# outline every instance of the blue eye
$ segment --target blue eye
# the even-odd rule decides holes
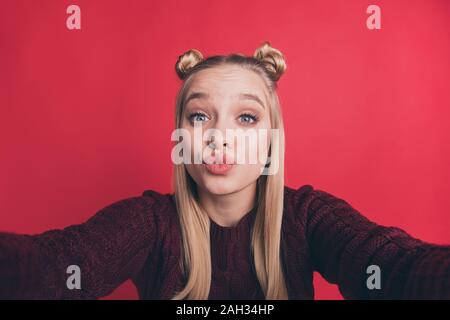
[[[205,114],[200,112],[194,112],[188,116],[189,121],[193,123],[198,122],[205,122],[209,121],[209,117]],[[256,115],[250,114],[244,113],[246,114],[242,114],[239,116],[239,120],[243,125],[252,124],[258,121],[258,119]]]
[[[199,112],[192,113],[194,114],[189,115],[189,120],[192,122],[204,122],[208,121],[208,117],[204,114]]]
[[[239,118],[242,123],[247,124],[251,124],[257,121],[258,119],[256,115],[248,114],[241,114]]]

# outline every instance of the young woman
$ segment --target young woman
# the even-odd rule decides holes
[[[165,195],[147,190],[140,196],[119,201],[101,210],[87,222],[60,230],[53,230],[37,235],[0,234],[0,296],[4,298],[76,298],[91,299],[107,295],[127,279],[132,279],[142,299],[314,299],[313,272],[318,270],[330,283],[337,283],[344,297],[356,299],[383,298],[450,298],[450,247],[429,244],[413,238],[398,228],[380,226],[366,219],[345,201],[307,185],[294,190],[284,186],[284,151],[283,124],[275,85],[286,68],[283,54],[265,42],[252,57],[240,55],[216,56],[205,59],[198,50],[190,50],[179,57],[175,70],[183,82],[178,95],[176,109],[176,127],[183,135],[183,148],[172,155],[182,155],[183,161],[174,161],[174,195]],[[223,134],[227,129],[242,133],[271,131],[279,134],[256,137],[244,148],[237,148],[234,137]],[[67,284],[69,266],[79,266],[81,288],[71,288]],[[268,147],[261,162],[236,161],[242,155],[245,160],[258,146]],[[371,286],[368,272],[374,268],[382,275],[377,285]],[[194,133],[197,128],[203,129],[204,135]]]

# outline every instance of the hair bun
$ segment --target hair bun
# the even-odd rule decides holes
[[[203,56],[200,51],[199,51],[195,49],[190,49],[183,54],[179,56],[175,66],[176,72],[180,79],[185,79],[191,69],[200,62],[204,59]]]
[[[285,71],[287,67],[285,61],[283,54],[278,50],[272,47],[269,42],[264,42],[260,47],[255,50],[253,57],[263,63],[266,69],[274,81],[278,81],[281,76]]]

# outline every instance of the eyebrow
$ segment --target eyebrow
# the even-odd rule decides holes
[[[247,93],[241,93],[239,97],[239,100],[251,100],[255,101],[259,104],[260,104],[263,109],[265,108],[264,105],[264,104],[260,98],[255,94]]]
[[[249,93],[241,93],[239,96],[239,100],[252,100],[256,102],[261,105],[261,106],[264,110],[264,104],[260,98],[255,94]],[[209,98],[209,94],[202,92],[193,92],[193,93],[189,95],[185,102],[186,105],[190,100],[197,99],[207,99]]]
[[[202,92],[193,92],[193,93],[189,95],[185,102],[185,106],[190,100],[197,99],[205,99],[209,98],[209,94]]]

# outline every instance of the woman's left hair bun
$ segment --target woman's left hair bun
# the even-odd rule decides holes
[[[184,80],[187,76],[192,68],[194,67],[204,59],[203,56],[200,51],[199,51],[195,49],[190,49],[183,54],[179,56],[177,61],[175,67],[176,72],[180,79]]]

